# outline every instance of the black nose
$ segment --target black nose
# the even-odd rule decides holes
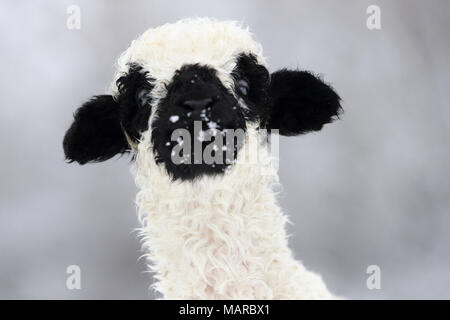
[[[183,106],[193,110],[197,110],[207,108],[207,107],[212,105],[214,101],[212,98],[207,98],[203,99],[192,99],[186,100],[183,102]]]

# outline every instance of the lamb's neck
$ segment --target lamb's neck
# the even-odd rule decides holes
[[[206,176],[194,181],[172,181],[163,168],[154,164],[152,156],[147,149],[137,157],[136,181],[141,190],[138,194],[137,201],[142,228],[141,232],[152,270],[156,272],[155,278],[162,280],[155,284],[156,288],[167,297],[179,297],[171,286],[175,283],[186,285],[186,293],[180,295],[188,298],[208,296],[206,291],[214,287],[214,292],[224,290],[223,297],[249,297],[232,291],[240,287],[236,283],[250,283],[246,287],[256,291],[260,280],[274,264],[273,261],[290,260],[291,256],[287,245],[284,227],[287,219],[280,211],[271,185],[277,180],[277,174],[270,164],[249,163],[239,158],[227,173],[214,176]],[[194,289],[203,290],[203,294],[192,293]],[[198,283],[202,283],[206,286],[198,289]],[[177,291],[183,290],[177,287]]]
[[[209,290],[218,291],[217,287],[224,286],[223,296],[214,296],[215,298],[248,297],[248,295],[230,291],[239,289],[238,283],[250,283],[245,288],[254,288],[260,285],[255,279],[260,279],[264,276],[267,264],[291,256],[287,247],[284,227],[286,219],[281,213],[276,203],[275,197],[269,186],[269,177],[262,175],[248,180],[243,175],[240,180],[221,178],[203,180],[199,184],[157,185],[139,192],[138,201],[143,226],[142,231],[145,246],[156,278],[162,280],[154,286],[167,297],[209,297],[205,292]],[[175,283],[185,284],[187,291],[180,296],[179,289],[171,286]],[[196,295],[193,291],[199,283],[204,283],[203,294]],[[263,294],[261,298],[267,297]]]
[[[141,189],[137,198],[139,208],[145,217],[156,214],[168,218],[172,215],[193,216],[199,217],[201,215],[204,220],[215,219],[223,212],[226,218],[231,215],[239,215],[243,220],[251,216],[251,212],[258,209],[262,202],[267,205],[268,201],[276,207],[276,201],[273,194],[272,185],[278,180],[275,172],[253,165],[245,165],[237,164],[229,172],[222,175],[203,177],[194,181],[172,181],[167,174],[160,174],[153,171],[145,182],[140,185]]]

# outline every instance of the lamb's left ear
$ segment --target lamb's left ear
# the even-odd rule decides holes
[[[73,123],[66,133],[64,138],[63,145],[65,155],[67,160],[71,162],[75,161],[80,164],[84,164],[88,162],[95,162],[104,161],[118,154],[126,152],[129,147],[128,143],[121,127],[119,109],[119,104],[115,101],[111,95],[94,96],[90,101],[83,104],[75,113]]]
[[[332,122],[338,116],[342,110],[340,103],[340,98],[331,86],[324,83],[321,79],[306,71],[292,71],[284,69],[271,74],[270,89],[269,88],[270,109],[266,124],[266,129],[279,129],[279,133],[283,135],[295,135],[320,130],[324,124]]]

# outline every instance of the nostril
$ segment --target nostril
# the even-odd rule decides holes
[[[182,105],[193,110],[202,109],[206,107],[207,107],[213,103],[213,99],[211,98],[205,98],[207,99],[191,100],[185,100]]]

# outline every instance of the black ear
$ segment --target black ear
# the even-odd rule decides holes
[[[84,164],[88,162],[97,162],[104,161],[113,157],[114,155],[126,152],[129,146],[122,130],[119,115],[119,106],[110,95],[93,96],[94,97],[79,108],[74,115],[74,121],[66,133],[63,142],[63,146],[66,159],[71,162],[75,161],[80,164]]]
[[[283,135],[294,135],[320,130],[324,124],[332,122],[338,116],[342,110],[340,103],[340,98],[334,90],[320,79],[309,72],[305,71],[292,71],[283,69],[272,74],[269,90],[270,107],[266,125],[266,129],[279,129],[279,133]]]

